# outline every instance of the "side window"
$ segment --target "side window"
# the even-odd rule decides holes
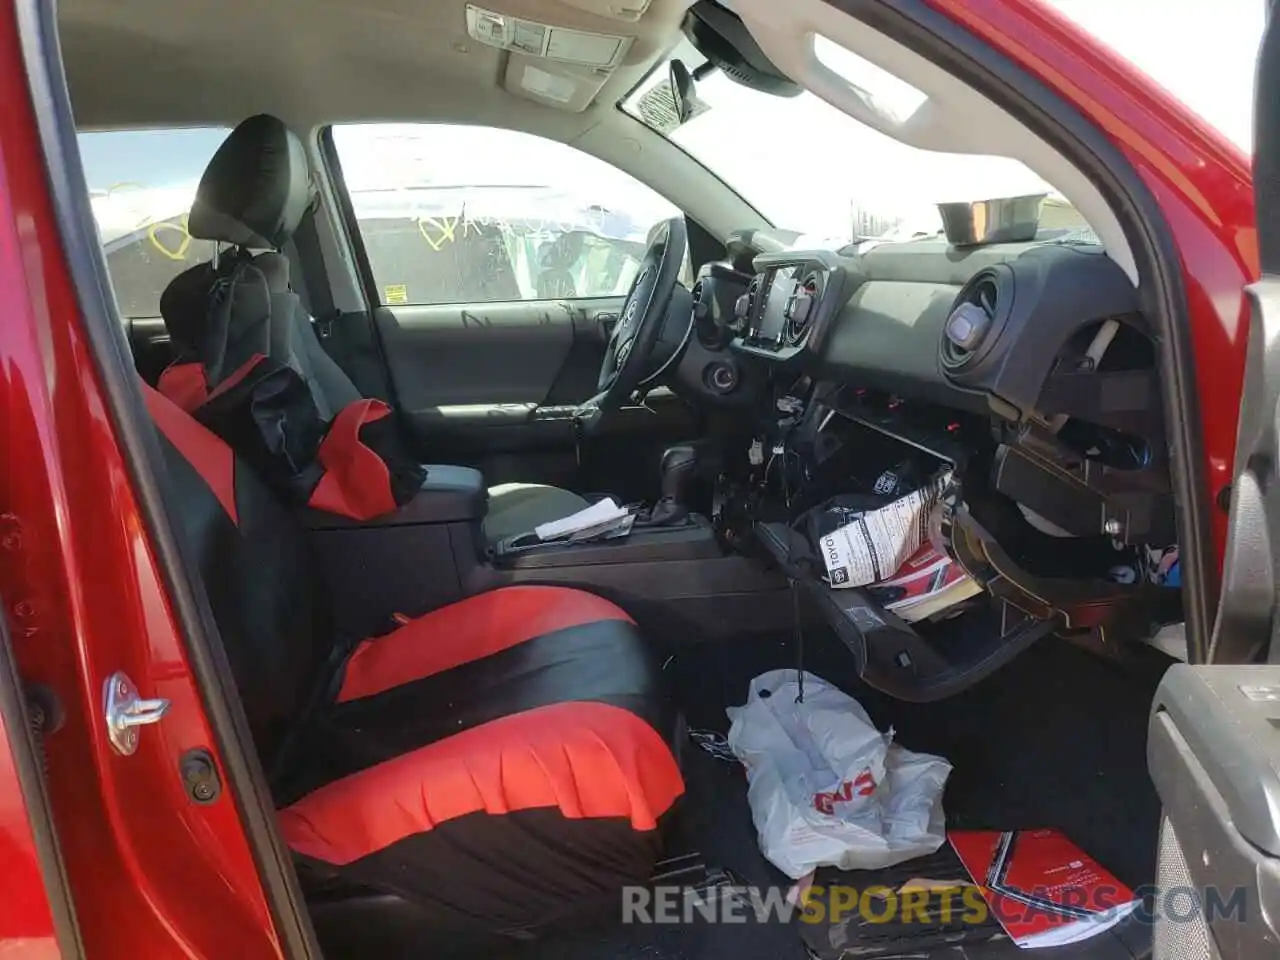
[[[382,304],[438,304],[624,296],[634,278],[652,226],[680,211],[652,190],[607,163],[568,146],[525,133],[495,128],[438,124],[335,125],[334,144]]]
[[[203,170],[229,131],[220,127],[88,131],[79,133],[78,141],[93,209],[119,309],[125,318],[160,317],[159,297],[170,281],[185,269],[212,256],[212,243],[192,239],[187,230],[187,216]]]

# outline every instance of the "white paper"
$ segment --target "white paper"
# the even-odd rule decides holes
[[[931,484],[877,509],[864,512],[847,524],[822,537],[821,549],[831,587],[858,587],[889,579],[926,539],[929,514],[949,480],[950,474],[944,474]]]
[[[567,517],[539,525],[534,530],[539,539],[544,541],[573,535],[597,526],[607,525],[618,521],[630,515],[611,498],[605,498]]]
[[[1136,899],[1130,902],[1118,905],[1109,910],[1090,917],[1054,927],[1041,933],[1015,938],[1015,942],[1022,948],[1037,949],[1078,943],[1098,935],[1115,926],[1139,906],[1140,901]]]
[[[575,532],[568,537],[569,542],[584,542],[598,540],[614,539],[625,536],[630,533],[635,520],[634,514],[624,512],[622,516],[592,526]]]

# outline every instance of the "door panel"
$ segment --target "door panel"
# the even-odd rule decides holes
[[[1280,656],[1277,583],[1280,579],[1280,290],[1280,105],[1273,93],[1280,78],[1280,33],[1270,17],[1260,49],[1256,82],[1254,184],[1262,278],[1247,289],[1250,317],[1221,596],[1206,665],[1174,665],[1162,679],[1150,717],[1148,764],[1164,808],[1159,850],[1159,885],[1154,946],[1156,959],[1274,956],[1280,953]]]
[[[399,402],[411,422],[423,417],[423,427],[429,429],[439,408],[475,405],[485,408],[509,404],[575,403],[587,399],[594,391],[596,375],[603,357],[604,341],[599,330],[599,315],[617,316],[622,298],[585,301],[523,301],[473,304],[384,307],[375,314]],[[560,380],[568,379],[582,389],[555,389]],[[483,408],[476,416],[482,420],[490,414]]]
[[[380,338],[395,399],[424,459],[479,465],[492,484],[509,480],[549,482],[582,490],[612,489],[611,467],[641,456],[655,463],[662,444],[692,435],[689,411],[671,398],[653,400],[649,411],[625,412],[606,421],[607,434],[582,446],[571,409],[594,395],[608,332],[641,261],[653,225],[681,213],[668,200],[619,169],[572,146],[524,132],[488,126],[418,123],[332,126],[325,136],[328,165]]]
[[[667,390],[654,391],[644,407],[623,408],[605,422],[603,432],[587,441],[579,435],[572,416],[574,407],[594,395],[608,337],[623,305],[621,297],[452,305],[382,307],[375,314],[395,392],[406,423],[425,461],[472,463],[482,469],[490,483],[541,482],[587,490],[612,492],[627,499],[651,498],[657,479],[657,464],[662,446],[696,435],[696,426],[690,409]]]
[[[1184,958],[1276,956],[1280,945],[1280,837],[1280,666],[1174,666],[1167,672],[1157,692],[1149,730],[1148,762],[1165,810],[1160,836],[1155,960],[1180,960]]]

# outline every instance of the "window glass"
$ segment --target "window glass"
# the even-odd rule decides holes
[[[680,124],[663,105],[668,102],[668,63],[660,64],[620,105],[710,169],[776,226],[799,232],[798,247],[839,246],[858,241],[893,242],[937,235],[942,229],[939,202],[980,200],[1041,194],[1040,228],[1082,243],[1096,239],[1081,216],[1055,189],[1018,161],[997,156],[951,154],[921,149],[899,141],[859,121],[808,90],[793,97],[777,97],[739,84],[720,70],[699,71],[706,59],[684,38],[670,55],[704,78],[696,83],[691,117]],[[920,91],[823,36],[814,37],[814,55],[833,72],[856,87],[892,123],[906,123],[927,99]],[[743,130],[764,131],[743,148]]]
[[[620,296],[628,292],[650,231],[657,222],[680,213],[671,203],[613,166],[568,146],[525,133],[486,127],[434,124],[381,124],[335,126],[334,139],[356,219],[383,304],[438,304]]]
[[[124,317],[159,317],[159,297],[170,281],[185,269],[212,256],[212,243],[192,239],[186,229],[187,217],[202,172],[229,131],[225,127],[115,130],[80,132],[78,141],[93,209],[119,309]]]

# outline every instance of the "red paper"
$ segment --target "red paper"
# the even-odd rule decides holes
[[[1044,947],[1076,942],[1102,933],[1135,909],[1138,902],[1133,892],[1056,829],[1009,831],[951,831],[947,839],[977,885],[982,889],[987,905],[1010,937],[1021,947]]]

